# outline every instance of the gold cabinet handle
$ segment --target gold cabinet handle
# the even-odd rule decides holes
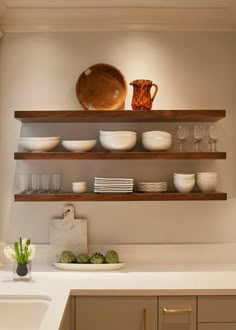
[[[147,321],[146,312],[146,308],[143,308],[143,320],[144,328],[143,326],[144,330],[147,330],[146,319]]]
[[[192,309],[191,308],[179,309],[171,309],[163,308],[163,312],[167,314],[185,314],[192,313]]]

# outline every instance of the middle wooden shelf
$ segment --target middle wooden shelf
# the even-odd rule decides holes
[[[222,159],[226,159],[226,152],[152,152],[139,151],[135,152],[73,152],[15,152],[14,157],[15,160],[96,160],[100,160],[104,159],[111,160],[115,160],[130,159],[128,160],[137,159],[147,159],[174,160],[203,160]]]

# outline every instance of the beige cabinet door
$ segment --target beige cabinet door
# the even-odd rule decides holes
[[[157,330],[157,297],[76,297],[76,330]]]
[[[196,297],[159,297],[159,315],[158,319],[159,325],[159,330],[196,330]]]
[[[211,323],[201,324],[202,323],[198,324],[198,330],[236,330],[236,323]]]

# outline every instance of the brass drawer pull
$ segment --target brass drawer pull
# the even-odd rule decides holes
[[[171,309],[163,308],[163,312],[167,314],[187,314],[192,313],[192,309],[191,308],[181,309]]]
[[[147,321],[146,318],[146,308],[143,308],[143,316],[144,326],[144,330],[147,330],[146,321]]]

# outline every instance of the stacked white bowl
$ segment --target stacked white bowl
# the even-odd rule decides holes
[[[197,184],[199,188],[202,192],[211,192],[216,191],[217,181],[217,173],[215,172],[199,172],[201,173],[197,173]]]
[[[103,148],[109,151],[127,151],[133,149],[136,143],[137,139],[137,133],[132,131],[100,131],[100,141]]]
[[[187,193],[191,192],[195,184],[195,174],[179,174],[175,173],[174,176],[174,185],[177,190],[178,191],[182,193]]]
[[[162,131],[150,131],[142,133],[142,142],[144,149],[148,150],[149,151],[164,151],[168,150],[171,146],[172,141],[172,137],[170,133]]]

